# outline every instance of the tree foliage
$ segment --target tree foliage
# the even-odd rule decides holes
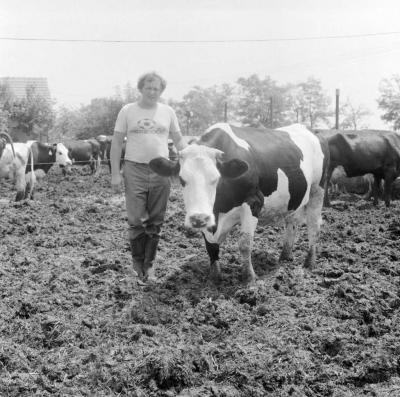
[[[391,124],[392,124],[394,130],[400,130],[400,75],[396,74],[390,78],[382,80],[379,86],[380,97],[378,99],[378,107],[384,111],[383,116],[382,114],[381,119]]]
[[[77,139],[85,139],[99,135],[109,135],[113,133],[114,129],[115,121],[120,110],[124,103],[120,98],[97,98],[92,100],[90,104],[81,108],[80,112],[82,115],[82,123],[79,130],[76,134]]]
[[[331,101],[322,88],[321,81],[310,76],[305,82],[300,83],[296,86],[295,93],[292,97],[292,106],[295,106],[296,116],[296,121],[305,124],[311,128],[315,128],[318,124],[318,123],[329,124],[329,120],[328,117],[332,115],[332,111],[329,110],[329,108]]]
[[[197,86],[194,87],[184,96],[182,101],[169,101],[170,105],[173,106],[177,114],[181,128],[185,135],[197,135],[201,133],[211,125],[218,122],[223,122],[225,115],[225,104],[233,101],[233,89],[229,84],[224,84],[220,86],[213,86],[208,88],[204,88]]]
[[[29,139],[39,139],[41,135],[46,135],[53,125],[55,120],[55,114],[52,107],[52,103],[42,96],[36,93],[35,86],[31,85],[26,88],[26,97],[19,99],[15,98],[7,84],[0,86],[0,118],[1,128],[9,132],[12,137],[18,140],[23,136]]]
[[[167,102],[176,110],[182,132],[186,135],[197,135],[202,133],[212,124],[225,121],[225,116],[228,122],[258,127],[279,127],[296,122],[300,122],[315,128],[319,123],[328,124],[328,117],[333,113],[329,109],[330,99],[323,90],[320,81],[311,77],[302,83],[280,85],[268,76],[262,78],[254,74],[246,78],[239,78],[235,85],[225,84],[217,85],[206,88],[195,86],[186,93],[180,101],[171,99]],[[73,137],[83,139],[103,134],[112,134],[118,112],[125,103],[136,101],[139,97],[139,92],[128,83],[123,88],[117,87],[114,97],[92,99],[90,104],[73,111],[63,108],[59,111],[54,131],[57,136]]]
[[[83,126],[86,126],[84,116],[80,110],[73,110],[66,107],[62,107],[58,109],[55,123],[50,133],[51,141],[62,141],[66,139],[75,139],[77,135],[82,131]]]
[[[354,106],[349,99],[345,103],[340,109],[341,120],[340,125],[340,129],[348,129],[355,130],[364,128],[368,128],[368,125],[363,122],[365,117],[370,115],[371,113],[367,108],[362,105]]]
[[[111,97],[98,98],[92,99],[89,105],[83,105],[78,109],[73,110],[63,107],[59,109],[56,122],[51,134],[54,139],[86,139],[100,135],[110,135],[113,133],[116,119],[119,112],[123,105],[137,100],[139,96],[138,90],[128,82],[122,90],[118,85],[115,89],[115,95]]]
[[[254,74],[247,78],[239,78],[237,82],[238,86],[238,99],[236,111],[235,113],[238,119],[242,124],[254,127],[274,127],[281,124],[282,112],[284,104],[283,96],[284,88],[280,87],[268,76],[261,80],[258,75]]]

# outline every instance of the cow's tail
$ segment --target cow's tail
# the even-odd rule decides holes
[[[15,157],[15,152],[13,142],[11,136],[5,132],[0,132],[0,136],[4,136],[9,142],[11,146],[13,154],[14,159]]]
[[[34,163],[33,152],[31,146],[29,146],[29,155],[28,162],[30,157],[30,172],[26,174],[27,181],[25,193],[25,198],[28,198],[33,199],[34,188],[36,183],[36,177],[34,169]]]

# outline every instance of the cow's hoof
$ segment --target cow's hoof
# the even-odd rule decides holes
[[[214,273],[210,272],[209,279],[212,284],[216,285],[220,285],[222,281],[222,277],[220,273]]]
[[[308,252],[308,253],[304,262],[304,268],[311,270],[315,267],[315,263],[316,261],[315,257],[315,253]]]
[[[242,271],[242,282],[248,285],[255,285],[257,278],[256,274],[254,272],[250,272],[246,269]]]
[[[216,261],[210,264],[210,269],[209,278],[212,283],[216,285],[218,285],[222,282],[222,278],[219,263]]]
[[[291,251],[284,249],[283,249],[281,253],[279,258],[279,262],[289,261],[293,261],[294,260],[293,253]]]

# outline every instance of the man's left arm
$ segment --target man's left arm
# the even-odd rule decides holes
[[[175,146],[178,150],[179,151],[183,150],[187,145],[186,144],[182,138],[182,135],[177,117],[174,111],[172,109],[172,118],[171,122],[170,131],[171,137]]]
[[[171,137],[173,141],[175,147],[180,151],[182,150],[187,146],[182,137],[182,135],[180,131],[175,131],[177,132],[171,132]]]

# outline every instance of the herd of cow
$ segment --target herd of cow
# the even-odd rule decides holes
[[[341,166],[348,177],[365,177],[368,173],[374,204],[378,204],[382,185],[384,202],[389,208],[393,183],[400,174],[400,134],[390,131],[370,130],[354,131],[320,130],[311,131],[302,125],[297,124],[273,130],[231,126],[225,123],[218,123],[210,128],[176,156],[172,159],[158,158],[151,161],[150,166],[156,172],[164,176],[178,176],[181,181],[186,214],[185,225],[202,231],[211,263],[211,277],[216,281],[220,280],[219,247],[233,227],[239,223],[241,229],[239,244],[245,278],[251,282],[256,278],[251,261],[251,250],[256,226],[259,222],[270,223],[283,218],[285,225],[285,236],[280,260],[291,260],[297,225],[301,223],[307,223],[309,246],[304,266],[312,267],[316,259],[316,248],[321,222],[322,204],[329,205],[328,187],[335,168]],[[9,177],[14,178],[17,191],[16,200],[32,198],[36,171],[41,170],[47,173],[54,163],[66,170],[73,164],[90,166],[92,173],[99,169],[101,161],[109,162],[111,137],[102,135],[92,139],[62,143],[46,144],[34,141],[23,143],[13,143],[7,134],[1,133],[0,138],[0,178]]]
[[[72,165],[89,165],[92,173],[96,173],[103,159],[109,163],[109,157],[111,142],[110,137],[102,136],[101,135],[96,138],[85,140],[76,140],[63,143],[59,143],[49,144],[36,141],[29,141],[24,143],[18,142],[13,142],[10,136],[6,133],[2,132],[0,135],[0,179],[5,178],[11,179],[15,182],[16,194],[16,202],[25,199],[33,199],[34,187],[38,175],[43,174],[47,174],[51,167],[55,164],[62,167],[64,175],[68,173]]]

